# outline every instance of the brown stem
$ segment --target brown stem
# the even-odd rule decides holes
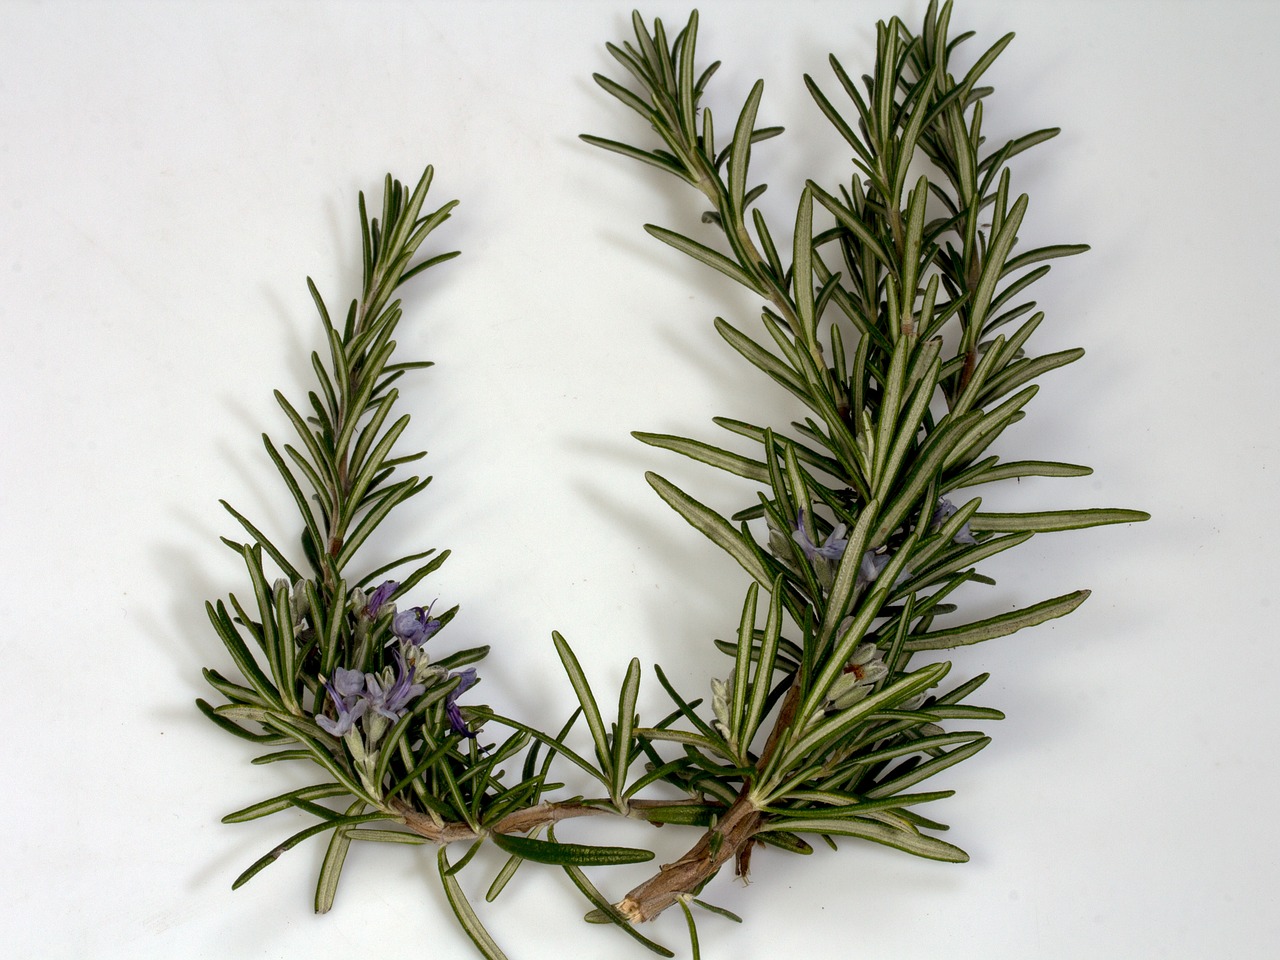
[[[750,798],[749,783],[744,786],[734,803],[711,829],[680,860],[662,866],[657,874],[630,892],[617,906],[621,913],[633,923],[652,919],[675,903],[679,895],[696,891],[731,859],[735,859],[737,873],[745,878],[755,836],[765,820]],[[800,702],[800,686],[794,683],[782,701],[778,718],[755,766],[762,771],[778,748],[783,732],[792,724]]]
[[[414,833],[438,844],[445,844],[460,840],[474,839],[476,835],[469,825],[462,823],[438,823],[430,816],[415,810],[407,804],[397,799],[392,799],[389,803],[390,812],[394,812]]]
[[[717,824],[702,837],[694,847],[674,863],[662,865],[657,874],[630,892],[616,907],[631,923],[652,919],[674,903],[681,894],[694,892],[719,871],[721,866],[732,858],[739,858],[739,864],[745,863],[745,856],[763,821],[763,816],[752,803],[744,786],[743,791]]]
[[[585,802],[545,802],[535,806],[513,812],[496,822],[487,832],[505,834],[525,834],[539,828],[572,818],[609,814],[618,815],[617,811],[608,805]],[[457,822],[437,823],[430,815],[419,812],[400,800],[394,799],[389,802],[390,809],[416,834],[439,844],[475,839],[478,835],[468,824]],[[647,819],[646,811],[683,806],[701,806],[702,800],[634,800],[629,803],[630,815],[638,819]]]
[[[971,349],[965,354],[965,359],[956,392],[957,399],[962,394],[969,383],[976,368],[977,357],[977,353],[976,349]]]
[[[775,752],[783,732],[790,727],[794,720],[795,714],[799,707],[800,695],[800,686],[793,678],[791,686],[784,698],[780,707],[778,717],[761,753],[759,760],[756,765],[756,770],[764,770]]]

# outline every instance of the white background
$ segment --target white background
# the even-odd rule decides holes
[[[604,3],[367,3],[0,3],[0,330],[3,749],[5,788],[0,795],[0,937],[11,957],[467,956],[424,847],[353,850],[334,911],[315,918],[309,905],[322,845],[299,847],[233,895],[230,880],[306,820],[288,816],[224,827],[221,814],[305,782],[306,771],[248,765],[252,746],[223,735],[194,711],[203,666],[230,667],[202,612],[203,600],[244,588],[237,560],[216,538],[238,530],[216,503],[221,496],[292,541],[291,507],[257,438],[287,430],[270,389],[302,396],[319,331],[302,278],[309,273],[339,310],[358,275],[357,193],[436,165],[434,200],[462,202],[429,246],[465,253],[413,285],[399,337],[403,354],[438,362],[403,391],[435,481],[372,549],[383,558],[433,544],[455,552],[418,598],[463,606],[436,644],[494,644],[474,698],[550,727],[567,715],[571,698],[548,637],[559,628],[609,698],[634,654],[645,663],[644,716],[666,712],[649,666],[660,661],[691,696],[728,668],[709,642],[734,628],[746,575],[661,503],[642,478],[654,468],[723,510],[753,502],[753,488],[631,440],[633,428],[732,442],[709,422],[714,414],[783,425],[797,410],[716,337],[714,315],[751,329],[758,305],[727,282],[643,234],[644,221],[697,231],[698,198],[675,179],[580,143],[581,131],[650,143],[639,120],[593,85],[592,71],[617,73],[602,44],[629,36],[628,7]],[[1275,609],[1278,335],[1273,274],[1280,249],[1274,50],[1280,6],[1261,2],[961,2],[953,19],[984,47],[1009,29],[1019,37],[993,69],[992,140],[1055,124],[1064,135],[1015,161],[1015,189],[1032,195],[1022,243],[1090,242],[1093,253],[1057,264],[1037,295],[1049,318],[1031,346],[1039,353],[1083,344],[1086,359],[1051,376],[1001,452],[1093,464],[1090,479],[1029,481],[988,492],[987,507],[1135,506],[1154,514],[1146,525],[1047,535],[987,566],[1000,585],[970,596],[975,613],[997,612],[1088,586],[1094,597],[1070,618],[955,654],[958,671],[994,673],[979,700],[1007,711],[985,753],[938,778],[959,795],[932,808],[973,861],[944,866],[852,841],[805,859],[759,852],[749,888],[723,875],[707,895],[747,918],[740,928],[707,914],[701,925],[705,957],[1015,958],[1260,957],[1279,935]],[[702,2],[701,50],[725,61],[707,99],[726,134],[754,78],[767,80],[761,119],[790,131],[755,151],[755,176],[772,184],[761,205],[783,235],[805,175],[833,186],[850,173],[846,151],[802,89],[806,70],[836,95],[825,57],[833,49],[855,75],[870,67],[876,19],[900,13],[916,27],[926,4]],[[527,865],[484,919],[513,959],[648,955],[614,929],[582,925],[583,905],[562,875]],[[672,830],[625,835],[669,860],[690,839]],[[648,932],[688,956],[682,920],[674,910]],[[462,876],[478,900],[497,861],[483,860]],[[688,8],[665,0],[643,11],[681,26]],[[642,870],[595,877],[619,897]],[[614,833],[578,823],[560,836],[602,840]]]

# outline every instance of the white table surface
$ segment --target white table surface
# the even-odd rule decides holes
[[[753,323],[752,298],[643,234],[645,221],[696,230],[696,198],[672,178],[581,144],[579,132],[647,141],[637,119],[594,87],[591,72],[613,69],[602,43],[629,35],[628,7],[598,2],[8,3],[0,4],[0,387],[6,439],[0,464],[6,789],[0,792],[0,939],[13,957],[468,956],[424,848],[360,848],[351,856],[334,911],[315,918],[310,897],[323,845],[298,848],[235,894],[229,884],[242,868],[306,822],[300,815],[224,827],[222,813],[301,784],[305,772],[248,765],[252,746],[223,735],[194,711],[203,666],[229,667],[202,611],[203,600],[243,588],[237,560],[216,538],[236,531],[219,496],[284,534],[291,509],[257,437],[287,429],[270,389],[298,396],[309,385],[306,353],[321,344],[303,276],[344,304],[358,270],[355,193],[436,165],[435,199],[462,202],[431,248],[465,251],[409,292],[400,348],[438,363],[403,391],[436,480],[377,545],[388,556],[431,544],[455,551],[426,591],[463,611],[438,642],[494,644],[476,697],[550,727],[568,713],[571,696],[548,638],[560,629],[609,698],[634,654],[646,665],[641,711],[666,712],[649,665],[660,661],[689,692],[728,669],[709,641],[735,628],[746,575],[661,503],[642,478],[654,468],[724,510],[752,501],[751,486],[634,442],[633,429],[720,439],[712,415],[785,423],[796,410],[714,335],[713,316]],[[1001,441],[1010,454],[1091,463],[1090,479],[1027,481],[990,494],[1010,507],[1133,506],[1154,514],[1146,525],[1047,535],[994,564],[993,612],[1090,586],[1094,597],[1070,618],[954,654],[958,669],[995,675],[981,699],[1008,712],[985,753],[940,777],[959,795],[933,807],[972,862],[949,867],[852,841],[807,859],[760,852],[750,887],[721,876],[707,896],[747,918],[741,928],[709,916],[701,924],[705,958],[1248,958],[1264,956],[1279,934],[1275,609],[1280,437],[1277,415],[1280,94],[1273,78],[1280,5],[1258,2],[963,2],[954,22],[988,44],[1009,29],[1019,36],[993,69],[992,135],[1059,124],[1063,136],[1015,161],[1015,188],[1032,194],[1023,242],[1090,242],[1091,254],[1059,263],[1036,297],[1049,315],[1034,348],[1087,347],[1086,359],[1047,378],[1027,420]],[[832,49],[856,72],[869,67],[876,19],[898,13],[917,24],[925,3],[701,3],[703,54],[725,61],[708,97],[725,131],[755,77],[767,79],[761,120],[790,128],[754,154],[767,214],[784,229],[805,175],[831,184],[849,173],[847,155],[802,88],[805,70],[834,88],[824,57]],[[647,955],[613,928],[582,925],[583,904],[561,874],[526,866],[485,920],[513,959]],[[682,920],[674,910],[648,932],[688,956]],[[686,834],[630,833],[671,859]],[[679,27],[688,8],[666,0],[643,11]],[[478,900],[496,860],[463,875]],[[614,833],[581,823],[561,834],[601,842]],[[597,878],[619,896],[643,869]]]

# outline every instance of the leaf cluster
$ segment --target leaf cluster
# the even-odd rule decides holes
[[[950,663],[915,664],[915,655],[1000,637],[1073,611],[1089,594],[1080,589],[999,616],[937,622],[954,611],[961,586],[995,582],[978,571],[981,562],[1045,532],[1146,519],[1139,511],[1107,509],[988,513],[967,488],[1015,478],[1087,476],[1087,466],[1043,460],[1004,461],[990,451],[1006,429],[1023,419],[1039,377],[1082,356],[1081,349],[1029,356],[1027,342],[1046,317],[1026,291],[1050,271],[1048,261],[1086,251],[1080,243],[1016,250],[1029,199],[1013,193],[1009,160],[1058,133],[1048,127],[990,146],[983,134],[983,112],[993,92],[983,75],[1013,37],[1007,34],[962,69],[956,52],[971,34],[949,37],[951,4],[934,2],[917,33],[896,18],[878,25],[875,69],[856,80],[831,56],[837,95],[804,78],[816,104],[851,151],[855,176],[831,189],[810,180],[799,196],[788,249],[755,203],[767,187],[753,177],[753,150],[782,129],[759,123],[764,84],[757,81],[740,108],[728,142],[720,142],[706,95],[718,62],[701,69],[696,63],[697,12],[669,43],[663,23],[634,16],[635,41],[607,47],[628,76],[622,81],[596,75],[599,86],[642,117],[661,145],[644,147],[588,135],[583,140],[674,174],[710,202],[706,239],[647,224],[649,234],[743,285],[763,301],[759,334],[717,317],[716,329],[736,353],[793,396],[804,413],[786,429],[716,417],[717,426],[758,446],[749,456],[703,440],[644,432],[636,438],[756,483],[756,500],[728,518],[655,473],[647,477],[661,498],[744,568],[752,579],[735,640],[717,645],[734,660],[728,681],[714,681],[712,717],[661,679],[684,722],[637,729],[642,750],[659,743],[679,746],[684,755],[652,765],[666,780],[707,801],[711,821],[746,803],[760,814],[760,827],[738,853],[740,871],[755,839],[807,852],[803,835],[860,837],[940,860],[964,860],[964,852],[932,835],[945,827],[913,809],[950,791],[906,792],[985,747],[989,739],[978,730],[944,731],[942,723],[998,720],[1000,711],[967,702],[987,678],[984,674],[943,689]]]
[[[421,361],[392,361],[403,306],[394,294],[406,281],[458,254],[450,251],[414,261],[424,240],[448,218],[457,201],[423,212],[433,173],[429,166],[412,190],[387,176],[380,217],[370,218],[363,193],[359,199],[363,268],[361,295],[351,301],[344,320],[335,323],[316,285],[309,279],[327,350],[310,355],[317,382],[301,409],[277,390],[276,398],[294,430],[294,440],[279,445],[264,433],[263,443],[301,516],[300,563],[230,504],[223,504],[248,535],[248,541],[222,540],[244,559],[254,599],[247,605],[235,596],[206,604],[207,613],[243,682],[206,669],[205,678],[226,701],[220,707],[198,700],[199,709],[224,730],[271,749],[253,763],[302,760],[321,768],[327,780],[253,804],[223,819],[236,822],[299,809],[317,820],[256,862],[235,881],[237,887],[302,840],[328,832],[331,837],[316,890],[316,910],[329,909],[351,840],[421,844],[426,838],[397,828],[415,816],[438,825],[463,822],[478,829],[536,798],[544,782],[540,770],[509,787],[496,766],[521,750],[529,739],[519,732],[485,753],[446,723],[446,700],[461,682],[454,670],[483,659],[488,647],[459,650],[430,664],[423,653],[414,664],[396,663],[406,648],[393,633],[396,603],[443,563],[449,551],[427,550],[374,566],[359,563],[358,551],[395,508],[424,490],[432,478],[397,474],[426,455],[395,450],[410,416],[391,417],[404,373],[432,365]],[[328,686],[339,670],[372,677],[389,687],[397,672],[412,669],[424,692],[389,717],[369,711],[343,735],[332,733],[336,697]],[[394,572],[401,577],[376,611],[369,604],[372,588]],[[434,617],[435,631],[450,623],[457,607]],[[346,797],[345,811],[334,810],[319,801]]]
[[[415,259],[425,239],[448,218],[456,202],[423,212],[433,172],[429,166],[412,191],[387,176],[380,218],[370,218],[363,194],[358,198],[363,257],[362,289],[337,324],[315,285],[308,279],[328,353],[310,355],[317,384],[301,407],[275,392],[295,435],[280,445],[264,434],[263,443],[300,515],[301,537],[296,551],[283,550],[231,504],[222,504],[248,535],[247,541],[222,538],[244,561],[254,599],[244,604],[234,593],[205,607],[239,677],[206,668],[204,677],[226,702],[197,701],[198,708],[222,730],[268,749],[252,762],[304,761],[321,770],[322,781],[251,804],[223,818],[233,824],[293,810],[313,820],[249,866],[232,884],[238,888],[297,844],[316,836],[330,837],[314,892],[317,912],[330,910],[352,841],[440,845],[437,862],[447,898],[464,929],[484,956],[503,956],[463,894],[455,876],[488,840],[509,856],[487,893],[494,900],[525,860],[563,867],[586,894],[590,886],[580,868],[650,860],[649,850],[562,843],[535,835],[560,819],[625,808],[614,757],[598,757],[598,769],[563,744],[580,712],[553,736],[478,706],[457,706],[466,668],[487,656],[488,646],[460,649],[432,661],[424,642],[452,622],[457,606],[433,616],[429,607],[396,608],[450,553],[427,550],[373,566],[361,549],[394,509],[425,489],[431,477],[397,475],[425,455],[396,450],[410,417],[392,415],[401,376],[431,363],[392,360],[403,306],[394,295],[402,284],[457,252]],[[561,753],[613,786],[608,798],[547,803],[551,763]],[[486,720],[496,720],[511,731],[497,743],[480,742]],[[459,840],[470,843],[466,854],[451,862],[444,847]]]
[[[1041,533],[1146,519],[1133,509],[986,511],[970,489],[1024,477],[1083,477],[1089,467],[1042,459],[1003,460],[993,451],[1006,430],[1024,418],[1040,377],[1081,357],[1080,349],[1031,355],[1028,342],[1046,317],[1028,293],[1056,259],[1085,251],[1080,243],[1017,249],[1029,200],[1013,191],[1010,160],[1058,133],[1050,127],[988,145],[982,119],[993,92],[982,80],[1011,35],[959,66],[966,34],[950,37],[951,3],[932,3],[917,33],[895,18],[878,26],[874,69],[856,80],[833,55],[827,89],[805,77],[814,101],[850,152],[854,175],[846,184],[805,183],[792,223],[772,228],[756,202],[766,189],[752,170],[753,150],[784,131],[760,122],[764,83],[755,83],[720,142],[706,98],[718,65],[697,63],[698,13],[673,37],[634,14],[635,40],[607,46],[625,77],[595,76],[600,87],[641,116],[659,142],[647,147],[586,135],[587,142],[669,172],[700,193],[708,234],[694,238],[651,223],[649,234],[739,283],[762,301],[758,327],[715,318],[725,343],[797,402],[797,417],[785,426],[715,418],[748,454],[702,439],[638,432],[637,439],[737,476],[753,486],[740,510],[725,516],[656,473],[647,478],[662,500],[745,569],[750,580],[732,638],[715,642],[730,661],[705,698],[685,695],[656,667],[671,713],[644,724],[637,711],[642,665],[631,660],[614,707],[600,701],[567,640],[552,637],[578,706],[556,733],[459,700],[489,648],[461,649],[431,660],[424,643],[458,613],[409,605],[408,595],[449,556],[433,549],[373,564],[363,548],[394,509],[425,489],[431,478],[401,474],[425,455],[397,450],[410,418],[393,414],[401,376],[430,363],[394,361],[402,283],[457,254],[417,255],[455,203],[424,213],[431,168],[411,191],[388,175],[378,218],[360,201],[362,288],[338,323],[310,280],[325,345],[310,356],[316,382],[301,405],[275,394],[294,432],[289,442],[262,441],[300,516],[301,540],[283,550],[237,509],[223,504],[248,537],[223,540],[245,563],[252,599],[231,595],[205,606],[238,676],[204,671],[223,703],[197,705],[219,728],[268,750],[253,762],[304,761],[321,771],[320,782],[254,803],[225,817],[233,823],[295,810],[312,821],[243,871],[237,887],[305,839],[328,835],[314,903],[329,910],[352,841],[438,845],[437,866],[451,909],[483,957],[503,958],[456,879],[487,841],[507,856],[486,894],[495,900],[525,860],[561,868],[592,907],[587,920],[613,923],[654,953],[673,955],[634,926],[679,904],[698,957],[693,905],[735,919],[697,896],[727,862],[744,875],[758,844],[806,855],[815,838],[855,837],[946,862],[967,858],[919,808],[953,793],[919,786],[990,743],[980,726],[1003,715],[971,701],[988,675],[956,680],[935,652],[1001,637],[1073,611],[1089,594],[1079,589],[996,616],[963,617],[969,587],[995,584],[980,565]],[[559,841],[554,828],[564,819],[602,814],[694,828],[696,845],[616,903],[599,891],[584,869],[651,860],[648,850]],[[599,795],[558,797],[552,769],[558,758]],[[456,860],[445,849],[459,840],[469,846]],[[585,730],[586,748],[569,744],[576,728]]]

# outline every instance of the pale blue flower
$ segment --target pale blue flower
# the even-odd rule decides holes
[[[384,689],[378,679],[372,675],[366,675],[367,696],[375,712],[392,720],[398,720],[403,714],[409,702],[426,690],[423,684],[413,683],[413,673],[406,666],[403,656],[397,650],[394,654],[395,660],[395,679]]]
[[[458,677],[460,682],[446,695],[445,706],[445,713],[452,730],[462,736],[474,739],[477,734],[469,728],[456,703],[457,698],[476,682],[476,671],[473,667],[451,674],[449,678]]]
[[[370,596],[367,602],[367,613],[370,618],[376,618],[382,606],[399,587],[399,582],[392,580],[387,580],[382,583]]]
[[[355,721],[363,715],[369,706],[369,702],[363,695],[365,684],[365,675],[357,670],[348,670],[338,667],[332,680],[323,682],[334,705],[336,719],[318,713],[315,718],[318,725],[335,737],[343,737],[351,728]]]
[[[402,640],[420,646],[426,642],[441,626],[440,619],[430,618],[430,606],[426,608],[416,607],[398,612],[392,622],[392,632]]]
[[[792,534],[793,540],[799,545],[803,553],[811,560],[819,558],[830,561],[838,561],[847,549],[848,541],[845,536],[846,528],[843,523],[837,524],[820,547],[812,542],[804,525],[804,510],[799,513],[796,530]],[[868,550],[862,555],[856,579],[857,586],[866,586],[875,580],[883,568],[888,564],[890,557],[888,552],[878,553],[874,550]]]
[[[856,580],[857,585],[864,586],[874,581],[889,561],[891,556],[887,553],[879,554],[869,550],[862,556]]]
[[[837,560],[843,555],[848,543],[844,535],[847,527],[842,523],[836,525],[821,546],[814,543],[810,537],[804,523],[805,512],[801,509],[797,521],[797,526],[791,537],[800,547],[805,556],[811,560],[819,558],[827,560]]]
[[[333,687],[343,698],[350,698],[362,695],[365,688],[365,676],[360,670],[350,670],[339,667],[335,672],[332,682]]]
[[[937,529],[948,519],[957,512],[958,508],[945,498],[939,498],[931,519],[931,527]],[[953,537],[953,542],[959,544],[975,544],[976,541],[967,521]]]

